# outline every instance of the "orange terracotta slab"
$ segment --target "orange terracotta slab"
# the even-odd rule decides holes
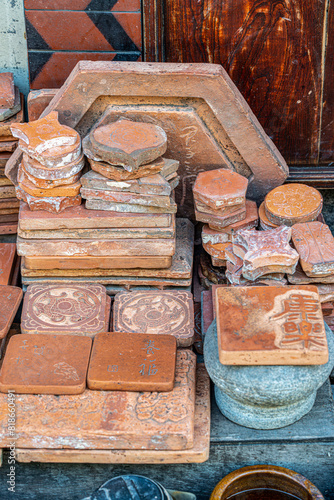
[[[24,122],[24,95],[20,93],[20,100],[21,108],[17,113],[3,121],[0,121],[0,137],[9,136],[13,137],[12,133],[10,128],[12,124],[16,123],[20,123]]]
[[[22,203],[20,210],[20,226],[22,230],[41,230],[64,229],[75,229],[114,228],[139,228],[169,227],[172,223],[172,214],[133,214],[92,210],[86,209],[84,203],[76,207],[66,209],[62,212],[58,214],[54,214],[44,211],[38,211],[34,212],[30,210],[27,204]]]
[[[216,307],[218,342],[219,358],[222,364],[233,365],[314,365],[328,363],[328,352],[327,341],[318,291],[316,286],[284,287],[270,286],[268,287],[232,287],[216,289]]]
[[[91,200],[102,200],[114,203],[136,205],[169,208],[174,200],[168,195],[149,195],[132,193],[114,192],[108,190],[98,189],[93,189],[81,187],[81,194],[84,199]]]
[[[12,108],[14,105],[15,94],[14,89],[14,82],[13,73],[9,72],[4,72],[0,74],[0,108]]]
[[[224,260],[226,260],[226,255],[225,251],[231,244],[230,242],[213,244],[209,242],[207,243],[203,243],[203,247],[206,252],[213,257],[217,259]]]
[[[19,201],[16,197],[14,198],[15,197],[11,198],[8,198],[0,199],[0,214],[3,208],[4,209],[8,209],[15,208],[19,209],[20,202]],[[18,213],[18,210],[17,211]]]
[[[93,337],[97,333],[105,331],[106,323],[106,311],[107,307],[106,296],[106,289],[101,285],[91,285],[87,284],[79,285],[70,283],[66,285],[30,285],[27,290],[24,299],[21,323],[21,332],[29,334],[37,333],[60,334],[73,334]]]
[[[50,165],[48,161],[45,161],[46,165],[42,163],[34,158],[30,157],[26,154],[23,155],[23,159],[21,165],[24,170],[33,177],[40,178],[41,180],[58,181],[61,179],[67,179],[76,175],[85,167],[85,160],[81,150],[80,140],[76,145],[69,147],[73,149],[67,154],[60,148],[54,148],[54,155],[52,156],[53,160],[57,159],[57,165],[54,166]],[[55,154],[60,152],[62,154]]]
[[[123,332],[154,334],[156,335],[163,334],[173,335],[177,340],[178,346],[186,347],[192,345],[194,338],[194,317],[193,298],[191,293],[186,291],[175,290],[165,291],[141,291],[116,294],[113,309],[113,321],[114,331]]]
[[[21,288],[14,286],[8,286],[0,285],[0,305],[1,309],[0,322],[0,339],[3,339],[7,334],[9,330],[14,319],[16,313],[20,305],[22,299],[23,293]]]
[[[16,197],[20,200],[26,202],[32,211],[39,210],[46,211],[57,214],[63,211],[67,208],[71,207],[75,207],[81,205],[82,200],[80,195],[73,196],[43,197],[39,197],[33,196],[25,192],[20,186],[16,186],[15,189]]]
[[[128,257],[120,255],[113,257],[94,257],[90,256],[84,257],[77,256],[69,257],[56,257],[52,256],[40,257],[24,257],[24,264],[27,270],[53,270],[57,269],[66,270],[91,270],[95,269],[120,270],[124,273],[125,270],[139,269],[143,269],[147,270],[152,269],[156,270],[160,269],[169,268],[172,264],[172,257],[165,257],[149,256],[145,257],[134,256]]]
[[[322,276],[329,276],[334,274],[334,238],[329,227],[327,225],[317,221],[304,223],[297,224],[292,227],[292,239],[295,247],[300,257],[300,261],[302,268],[306,275],[311,277]]]
[[[15,197],[15,187],[13,186],[3,186],[1,187],[0,188],[0,199],[6,199]]]
[[[24,161],[22,161],[18,171],[18,182],[21,182],[25,178],[29,180],[32,184],[38,188],[43,189],[52,189],[56,187],[75,183],[80,179],[81,173],[79,172],[69,177],[57,179],[42,179],[34,176],[27,172],[27,171],[24,167]]]
[[[209,225],[205,224],[202,229],[202,235],[201,233],[203,245],[204,244],[211,243],[211,244],[215,244],[220,243],[218,244],[227,243],[229,240],[229,234],[221,231],[215,230],[210,228]]]
[[[297,223],[312,221],[316,219],[322,210],[323,200],[319,191],[312,187],[303,184],[293,183],[277,187],[267,194],[265,201],[265,212],[268,218],[271,223],[279,225],[283,224],[291,226]]]
[[[16,448],[16,453],[15,457],[18,462],[75,463],[136,464],[151,464],[202,463],[209,459],[210,437],[210,423],[211,419],[210,410],[210,380],[203,363],[197,365],[196,382],[195,416],[194,419],[194,444],[192,448],[178,451],[146,449],[138,450],[92,450],[54,449],[30,449]]]
[[[295,273],[287,276],[288,278],[289,283],[299,285],[311,284],[315,284],[316,285],[321,283],[324,284],[334,284],[334,275],[324,276],[317,275],[316,277],[311,277],[306,275],[299,264],[298,263]]]
[[[262,202],[259,208],[259,212],[260,224],[261,229],[266,230],[274,229],[274,228],[278,227],[278,224],[273,224],[268,218],[266,214],[265,208],[265,204],[266,203]]]
[[[20,188],[28,194],[34,197],[71,197],[76,196],[80,194],[81,183],[78,181],[74,183],[55,186],[51,186],[46,189],[41,188],[35,185],[27,176],[21,167],[18,174],[18,181]]]
[[[242,202],[244,203],[239,203],[236,205],[228,205],[218,209],[214,209],[205,204],[204,204],[200,201],[194,196],[195,207],[198,212],[202,212],[216,216],[224,217],[227,216],[232,215],[232,214],[241,210],[245,210],[245,201]]]
[[[236,211],[231,214],[223,216],[219,215],[215,215],[212,213],[205,212],[201,212],[195,209],[195,217],[197,221],[203,222],[215,227],[215,228],[222,229],[235,223],[244,220],[246,216],[246,209],[243,205],[242,208]]]
[[[140,169],[130,172],[121,167],[111,165],[105,162],[101,161],[97,161],[91,158],[91,153],[88,147],[87,142],[88,142],[86,137],[83,142],[83,146],[84,152],[87,157],[92,170],[111,180],[120,181],[136,180],[146,176],[150,176],[154,174],[161,173],[165,164],[164,158],[160,158],[146,165],[142,165]]]
[[[199,173],[196,179],[193,189],[194,197],[209,207],[215,210],[220,209],[224,207],[236,205],[240,204],[244,202],[248,185],[248,179],[237,173],[224,169],[218,169]]]
[[[16,255],[16,243],[0,243],[0,285],[9,285],[11,276]]]
[[[162,392],[171,391],[174,385],[176,358],[176,339],[169,335],[153,335],[138,333],[115,332],[107,334],[99,334],[95,336],[89,367],[87,382],[88,388],[97,390],[146,391],[152,392],[157,391]]]
[[[18,87],[14,85],[14,105],[9,108],[0,108],[0,122],[4,122],[16,115],[21,111],[21,103],[22,101],[20,97],[20,93]]]
[[[33,90],[29,92],[27,100],[27,106],[29,121],[33,121],[37,120],[56,94],[59,89],[42,89],[38,90]]]
[[[16,149],[18,144],[17,141],[0,141],[0,152],[12,152]]]
[[[235,232],[241,229],[248,229],[255,228],[258,224],[258,217],[259,219],[258,213],[257,206],[256,202],[250,200],[246,200],[246,215],[244,219],[236,222],[224,227],[219,227],[212,223],[209,224],[209,228],[215,231],[219,231],[222,233],[227,233],[230,235]]]
[[[92,340],[87,337],[70,336],[64,335],[61,339],[57,336],[39,334],[35,335],[26,335],[22,334],[13,336],[10,340],[7,347],[0,373],[0,391],[6,393],[11,390],[19,394],[80,394],[86,389],[86,378],[91,349]]]
[[[123,166],[125,170],[129,171],[138,170],[141,165],[149,163],[153,161],[164,154],[167,148],[167,135],[163,129],[153,124],[136,122],[126,119],[121,119],[111,124],[95,128],[90,135],[90,140],[93,151],[97,153],[101,159],[113,165]]]
[[[194,444],[195,390],[196,356],[188,350],[182,350],[177,353],[176,375],[174,390],[167,392],[92,391],[88,389],[80,395],[16,395],[16,444],[18,448],[51,449],[59,449],[63,448],[96,450],[129,449],[179,450],[190,449]],[[0,447],[8,446],[8,402],[6,394],[0,394]]]

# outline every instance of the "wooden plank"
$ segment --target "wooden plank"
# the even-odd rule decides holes
[[[143,34],[143,43],[144,61],[151,62],[160,62],[164,61],[164,33],[163,10],[163,0],[142,0]]]
[[[265,130],[288,161],[295,164],[303,163],[316,164],[318,157],[318,135],[319,137],[322,79],[321,71],[323,26],[325,16],[326,0],[314,0],[310,2],[303,0],[289,1],[231,0],[209,0],[204,4],[195,0],[175,0],[165,3],[165,20],[166,62],[199,62],[222,63],[225,68],[246,99]],[[332,79],[328,79],[328,86],[332,86]]]

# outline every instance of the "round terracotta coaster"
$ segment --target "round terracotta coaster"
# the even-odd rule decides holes
[[[258,215],[259,213],[260,225],[261,229],[266,230],[274,229],[275,228],[279,226],[276,224],[271,223],[266,214],[265,210],[265,206],[264,202],[262,202],[259,208]]]
[[[291,226],[300,222],[307,222],[315,220],[321,211],[323,202],[322,197],[319,191],[307,185],[297,184],[288,184],[277,187],[267,194],[265,201],[265,212],[270,222],[274,224]]]

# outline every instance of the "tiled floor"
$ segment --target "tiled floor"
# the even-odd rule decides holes
[[[140,0],[25,0],[25,7],[30,73],[30,83],[32,89],[48,88],[56,88],[61,86],[79,60],[103,60],[134,61],[141,60],[141,54],[142,42]]]

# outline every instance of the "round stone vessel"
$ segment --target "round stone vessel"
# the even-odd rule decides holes
[[[325,382],[334,366],[334,340],[333,333],[325,323],[329,353],[329,361],[323,365],[289,366],[234,366],[222,365],[219,360],[218,351],[216,322],[214,319],[205,336],[204,349],[204,359],[207,370],[211,379],[215,385],[215,398],[220,411],[230,420],[242,426],[257,429],[272,429],[284,427],[297,421],[312,409],[316,396],[317,391]]]

